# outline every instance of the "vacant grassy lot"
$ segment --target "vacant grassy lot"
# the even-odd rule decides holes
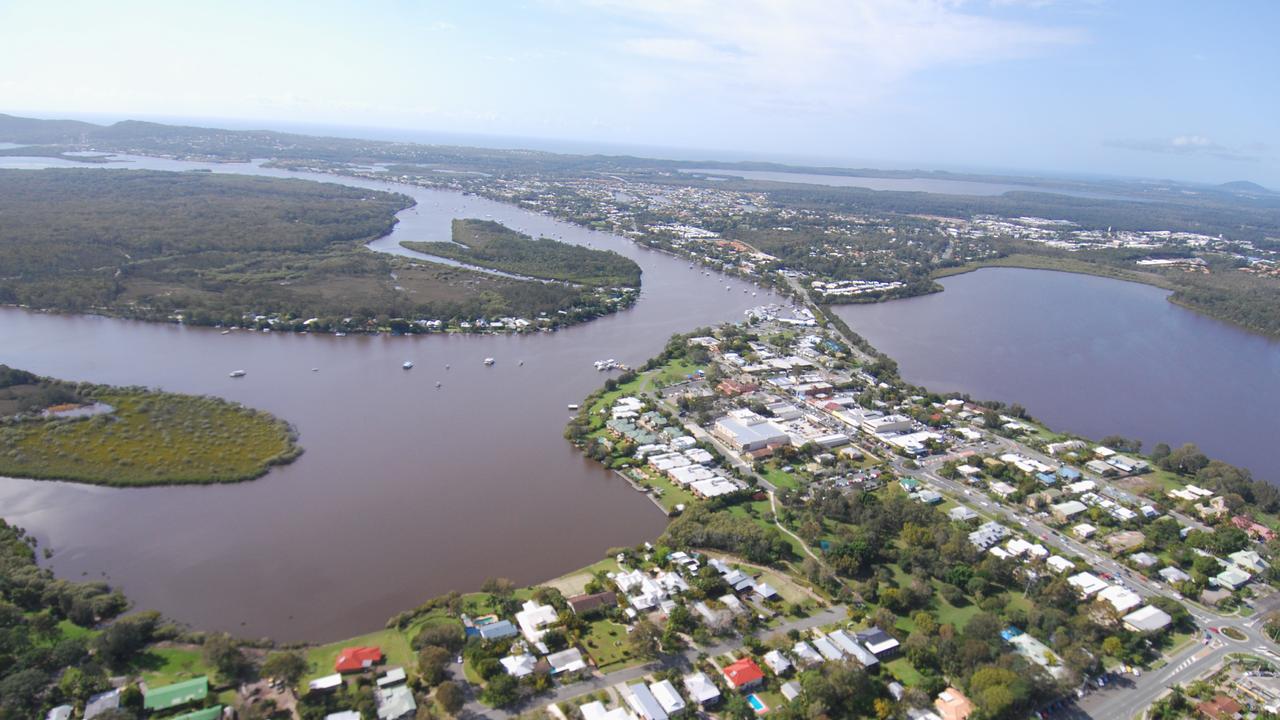
[[[630,650],[625,626],[606,620],[599,620],[591,623],[588,633],[582,638],[585,648],[601,671],[606,672],[618,669],[635,659]]]
[[[80,391],[80,398],[114,407],[112,412],[79,419],[28,419],[0,424],[0,475],[117,486],[235,482],[253,479],[265,473],[272,465],[292,461],[300,452],[289,425],[271,415],[219,399],[121,388],[97,387]]]
[[[197,648],[175,647],[153,647],[141,655],[137,663],[143,679],[150,687],[157,687],[212,674],[212,670],[203,662],[201,650]]]

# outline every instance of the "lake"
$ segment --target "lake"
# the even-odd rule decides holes
[[[1167,302],[1168,292],[1155,287],[1091,276],[1039,270],[993,268],[942,279],[945,292],[873,305],[846,305],[836,311],[856,332],[899,362],[903,378],[936,391],[966,392],[975,398],[1019,403],[1052,428],[1097,439],[1110,434],[1140,438],[1148,450],[1157,443],[1195,442],[1211,457],[1250,468],[1257,477],[1280,483],[1280,457],[1274,448],[1280,425],[1280,344]]]
[[[594,232],[504,204],[455,193],[262,168],[135,158],[128,166],[155,169],[192,169],[305,178],[404,192],[419,202],[376,247],[401,253],[400,240],[448,240],[452,218],[487,217],[524,232],[617,251],[638,261],[644,271],[641,298],[630,310],[554,333],[507,336],[336,336],[233,332],[87,316],[59,316],[0,308],[0,362],[61,378],[216,395],[272,412],[297,425],[305,452],[299,460],[256,481],[234,485],[122,489],[0,478],[0,506],[6,519],[26,528],[55,553],[49,563],[61,577],[107,580],[121,587],[140,608],[153,608],[198,628],[295,641],[329,641],[380,628],[389,617],[444,592],[474,590],[488,577],[503,576],[524,584],[548,579],[602,558],[609,547],[637,544],[660,534],[667,520],[646,498],[569,446],[562,436],[568,404],[578,402],[607,379],[592,363],[610,357],[635,366],[661,351],[670,334],[741,319],[745,308],[782,300],[747,283],[688,267],[688,263],[609,234]],[[2,165],[37,166],[36,162],[3,158]],[[242,367],[247,377],[232,380],[227,373]]]
[[[921,177],[911,178],[824,174],[781,171],[761,171],[730,169],[687,169],[682,172],[774,182],[819,185],[834,187],[853,187],[878,191],[917,192],[952,195],[977,196],[998,196],[1010,192],[1033,192],[1064,195],[1084,198],[1130,200],[1134,198],[1109,193],[1078,190],[1052,186]]]

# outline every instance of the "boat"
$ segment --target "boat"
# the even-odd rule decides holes
[[[238,378],[243,377],[247,374],[245,370],[239,369],[241,370],[235,370],[230,372],[229,376],[233,378]]]
[[[339,331],[339,332],[334,333],[336,337],[345,337],[347,334],[344,332]]]
[[[524,365],[524,361],[519,361],[518,366],[522,366]]]
[[[495,364],[496,360],[492,357],[488,357],[484,359],[483,364],[487,366],[491,366]]]
[[[450,370],[451,366],[450,364],[446,364],[445,367],[446,370]]]
[[[319,368],[318,367],[314,367],[310,370],[314,373],[315,372],[319,372]]]
[[[223,335],[227,335],[230,334],[230,330],[224,330],[219,334]]]
[[[568,404],[568,410],[572,411],[576,411],[580,409],[580,406],[577,404]]]
[[[411,361],[406,361],[402,364],[402,368],[406,370],[412,369],[414,367],[414,363]]]
[[[435,386],[437,389],[441,387],[442,387],[442,383],[439,381],[438,380],[435,384]]]

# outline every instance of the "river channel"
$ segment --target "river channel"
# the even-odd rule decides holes
[[[1020,403],[1050,427],[1098,439],[1112,433],[1141,439],[1148,450],[1156,443],[1196,443],[1211,457],[1249,468],[1256,477],[1280,484],[1280,343],[1167,302],[1168,291],[1145,285],[1092,276],[1040,270],[993,268],[943,279],[945,292],[873,305],[845,305],[836,312],[859,334],[898,362],[903,378],[936,391],[966,392],[974,397]]]
[[[153,608],[196,627],[288,641],[329,641],[380,628],[389,616],[449,590],[467,591],[498,575],[524,584],[547,579],[602,558],[608,548],[656,538],[667,520],[647,499],[570,447],[561,437],[568,409],[605,381],[592,362],[612,358],[635,366],[660,351],[670,334],[742,318],[745,308],[780,300],[753,285],[689,267],[687,263],[609,234],[594,232],[505,204],[457,193],[265,168],[133,158],[127,167],[168,170],[196,169],[312,179],[403,192],[418,202],[374,249],[399,251],[400,240],[446,240],[454,217],[490,218],[522,232],[618,251],[643,266],[640,301],[626,311],[558,332],[513,336],[336,336],[232,332],[86,316],[60,316],[0,308],[0,362],[61,378],[216,395],[266,410],[296,424],[305,453],[299,460],[256,481],[236,485],[123,489],[0,478],[0,515],[32,532],[53,554],[50,563],[60,577],[108,580],[122,588],[139,608]],[[66,166],[66,162],[0,158],[0,167]],[[228,371],[243,368],[247,376],[231,380]]]

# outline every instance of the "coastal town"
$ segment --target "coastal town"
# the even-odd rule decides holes
[[[530,589],[495,580],[477,593],[442,597],[397,617],[365,644],[339,644],[310,651],[295,688],[300,716],[349,720],[368,702],[380,719],[410,718],[423,711],[586,720],[665,720],[672,717],[795,717],[814,707],[913,720],[1062,716],[1129,717],[1155,701],[1215,718],[1277,711],[1280,697],[1266,670],[1280,660],[1269,615],[1277,606],[1270,545],[1277,519],[1251,511],[1238,494],[1166,468],[1199,463],[1188,448],[1154,456],[1053,432],[1014,410],[916,391],[895,378],[889,367],[812,318],[759,307],[744,322],[674,337],[660,357],[614,378],[581,405],[565,436],[674,518],[664,536]]]

